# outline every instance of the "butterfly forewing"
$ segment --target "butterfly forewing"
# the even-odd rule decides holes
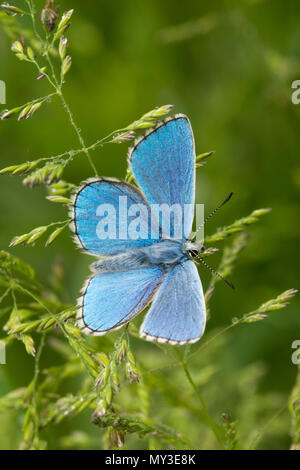
[[[138,183],[146,197],[149,204],[154,205],[166,204],[170,207],[177,203],[181,208],[184,219],[182,222],[182,238],[188,238],[191,231],[194,213],[195,183],[195,153],[193,133],[190,123],[187,117],[183,115],[178,115],[173,118],[166,121],[143,137],[129,152],[129,158],[132,170]]]

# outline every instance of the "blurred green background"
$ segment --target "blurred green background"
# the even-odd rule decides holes
[[[88,143],[92,143],[113,130],[128,124],[157,105],[173,103],[175,112],[187,113],[193,125],[197,154],[215,149],[216,153],[197,173],[197,203],[204,203],[207,214],[231,191],[235,192],[233,200],[208,223],[205,234],[213,233],[216,227],[228,224],[260,207],[272,207],[272,212],[251,228],[250,244],[242,253],[231,280],[237,288],[234,292],[219,282],[211,304],[211,318],[207,327],[207,337],[218,328],[230,324],[232,318],[252,310],[265,301],[292,287],[297,288],[299,276],[299,203],[300,173],[299,150],[300,107],[291,102],[291,82],[300,78],[300,3],[296,0],[188,1],[100,1],[76,2],[60,0],[61,11],[76,9],[68,35],[73,63],[65,88],[65,95]],[[285,406],[298,369],[291,361],[291,343],[299,337],[299,300],[297,296],[286,310],[275,312],[264,322],[236,327],[217,345],[194,356],[191,364],[196,382],[203,385],[203,393],[216,420],[224,410],[232,413],[242,437],[265,426],[259,446],[263,448],[289,448],[290,417]],[[55,99],[52,104],[47,104],[33,118],[18,123],[14,118],[0,123],[1,167],[59,153],[78,147],[76,137],[60,104]],[[45,200],[45,187],[25,188],[19,177],[1,176],[0,185],[0,245],[5,250],[13,236],[27,232],[34,227],[65,219],[65,209]],[[47,250],[39,243],[33,248],[15,247],[12,252],[35,267],[41,279],[46,282],[55,259],[61,255],[65,268],[65,298],[73,303],[87,275],[90,258],[76,250],[67,231]],[[46,80],[38,82],[32,67],[15,59],[6,35],[0,29],[0,78],[7,84],[7,104],[0,109],[10,108],[50,92]],[[159,384],[151,402],[157,422],[170,424],[184,434],[191,434],[194,447],[214,447],[209,437],[198,424],[192,411],[182,411],[164,397]],[[32,374],[33,360],[24,356],[22,345],[16,345],[7,351],[7,365],[0,366],[0,393],[27,384]],[[100,174],[123,178],[126,170],[126,144],[106,146],[92,153]],[[50,448],[65,448],[69,445],[62,437],[76,430],[83,430],[95,440],[89,446],[99,449],[101,432],[90,424],[88,414],[78,419],[68,421],[47,435]],[[0,448],[17,448],[20,423],[14,413],[0,415]],[[157,346],[133,340],[136,358],[150,368],[163,367],[168,358]],[[67,169],[65,179],[77,184],[92,174],[84,156],[79,156]],[[192,405],[195,401],[179,368],[160,372]],[[143,441],[130,437],[127,448],[143,448]],[[201,268],[200,272],[204,287],[208,284],[210,273]],[[217,254],[208,261],[216,268],[221,255]],[[36,1],[39,10],[44,2]]]

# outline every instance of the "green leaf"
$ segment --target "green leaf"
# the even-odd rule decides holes
[[[258,221],[260,217],[270,212],[272,210],[269,208],[265,208],[263,209],[259,209],[254,211],[248,216],[240,219],[236,221],[232,224],[228,226],[222,228],[218,228],[215,234],[210,236],[205,237],[205,243],[214,243],[225,239],[234,233],[240,232],[245,230],[247,226],[252,224]]]
[[[61,227],[60,227],[53,231],[47,240],[45,244],[45,246],[49,246],[56,238],[65,228],[65,226]]]
[[[18,277],[19,274],[21,274],[28,278],[32,280],[35,278],[35,272],[33,268],[28,264],[22,261],[18,258],[5,251],[0,251],[0,263],[1,269],[6,271]]]
[[[46,199],[52,202],[64,204],[70,204],[70,199],[62,196],[56,195],[50,195],[46,197]]]
[[[292,423],[292,441],[291,450],[300,450],[300,364],[298,367],[298,372],[293,390],[292,391],[289,401],[289,409],[291,417]]]

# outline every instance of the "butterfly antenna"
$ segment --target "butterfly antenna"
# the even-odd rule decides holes
[[[234,290],[235,288],[233,284],[222,276],[222,275],[217,272],[206,263],[203,258],[197,257],[197,261],[198,260],[202,263],[215,275],[221,279],[230,287]]]
[[[233,194],[233,192],[231,192],[222,203],[218,206],[206,217],[202,223],[197,229],[195,234],[193,238],[194,238],[198,235],[197,234],[199,231],[213,215],[223,206],[230,200]]]

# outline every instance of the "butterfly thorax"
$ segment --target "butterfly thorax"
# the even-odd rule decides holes
[[[152,267],[157,265],[168,266],[185,261],[189,258],[185,246],[186,244],[184,240],[177,240],[165,239],[149,246],[138,248],[100,259],[94,263],[93,263],[91,267],[93,271],[111,272],[118,271],[124,271],[141,267]]]

